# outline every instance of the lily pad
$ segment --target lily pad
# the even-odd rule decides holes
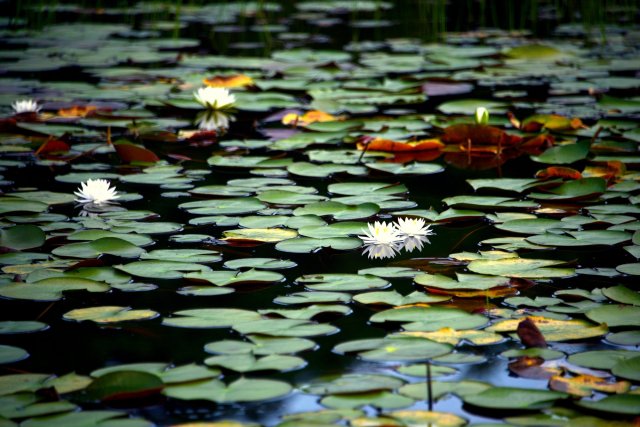
[[[318,274],[316,275],[307,275],[297,278],[295,282],[303,284],[307,288],[316,291],[336,291],[340,292],[357,291],[371,289],[380,289],[390,286],[389,282],[376,276],[368,275],[344,274]]]
[[[485,408],[498,409],[526,409],[528,410],[539,409],[551,406],[557,400],[569,397],[564,393],[545,390],[525,389],[506,387],[493,387],[485,390],[475,395],[468,395],[463,397],[465,403]]]
[[[29,353],[21,348],[12,346],[4,345],[0,345],[0,364],[6,364],[11,363],[25,359],[29,357]]]
[[[285,382],[273,380],[259,379],[251,379],[243,377],[227,385],[219,380],[209,380],[195,383],[170,386],[165,388],[163,392],[167,397],[183,400],[207,400],[218,403],[226,403],[249,402],[269,400],[287,395],[291,390],[291,386]]]

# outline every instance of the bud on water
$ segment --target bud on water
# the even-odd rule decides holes
[[[475,116],[475,120],[477,124],[484,125],[488,124],[489,118],[489,113],[487,109],[483,107],[479,107],[476,109]]]

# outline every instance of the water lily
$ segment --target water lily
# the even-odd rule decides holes
[[[32,99],[25,99],[21,100],[18,100],[11,104],[15,114],[30,113],[35,113],[39,112],[42,107],[38,105],[36,101]]]
[[[89,203],[96,205],[100,205],[107,204],[118,198],[117,192],[115,187],[110,187],[110,182],[104,179],[90,179],[82,184],[81,182],[81,187],[73,194],[77,196],[75,201],[82,204]]]
[[[403,238],[410,237],[422,237],[432,235],[433,231],[430,229],[430,225],[426,225],[424,219],[420,218],[398,218],[397,224],[396,226],[399,233]]]
[[[196,119],[199,130],[204,131],[217,131],[221,130],[228,129],[230,125],[230,122],[234,121],[234,116],[221,111],[215,110],[208,110],[199,114]]]
[[[203,87],[194,92],[194,96],[197,102],[204,106],[205,108],[213,110],[219,110],[232,108],[237,100],[234,95],[230,93],[228,89],[219,87]]]
[[[363,229],[364,235],[359,237],[365,244],[380,245],[394,245],[402,241],[404,238],[400,236],[395,226],[391,223],[376,221],[374,224],[368,223],[368,231]]]
[[[484,107],[478,107],[476,110],[475,114],[475,118],[476,124],[483,125],[487,125],[489,121],[489,111]]]

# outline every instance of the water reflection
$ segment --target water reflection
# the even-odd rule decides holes
[[[209,110],[200,112],[196,118],[196,122],[200,131],[226,131],[229,127],[231,122],[235,121],[235,116],[218,110]]]

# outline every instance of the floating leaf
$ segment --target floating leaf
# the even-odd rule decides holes
[[[624,305],[619,305],[612,304],[608,305],[604,305],[590,310],[584,314],[591,320],[598,323],[603,323],[610,327],[625,326],[640,326],[640,307]]]
[[[359,238],[339,237],[319,239],[315,238],[300,237],[298,238],[285,240],[277,243],[274,247],[279,251],[291,253],[312,253],[324,248],[331,248],[337,250],[350,250],[362,246],[362,242]]]
[[[621,394],[619,395],[609,396],[596,401],[582,400],[576,403],[580,406],[592,410],[601,411],[610,413],[621,414],[636,415],[640,414],[640,395],[634,394]]]
[[[149,320],[158,317],[160,313],[150,310],[133,310],[129,307],[111,306],[98,306],[71,310],[63,315],[64,320],[84,321],[89,320],[101,324],[112,323],[126,321]]]
[[[204,360],[206,365],[219,367],[243,373],[255,371],[274,370],[283,372],[302,368],[306,365],[305,361],[299,357],[275,354],[257,358],[250,354],[234,354],[232,355],[226,355],[210,357]]]
[[[33,225],[17,225],[6,228],[0,230],[0,246],[16,250],[20,250],[36,248],[41,246],[44,244],[46,236],[40,227]]]
[[[165,279],[177,279],[182,278],[184,274],[191,272],[206,272],[210,270],[207,266],[201,264],[172,261],[167,261],[148,260],[144,261],[138,261],[123,265],[117,265],[113,267],[135,276],[148,278]]]
[[[260,315],[254,311],[229,308],[214,308],[208,309],[205,308],[201,309],[191,309],[178,311],[173,314],[173,317],[164,317],[162,325],[189,328],[212,328],[231,327],[238,323],[249,322],[260,319]]]
[[[149,373],[136,371],[119,371],[105,374],[96,379],[87,387],[86,392],[90,398],[106,401],[126,400],[145,397],[158,393],[163,389],[164,384],[158,376]]]
[[[285,382],[273,380],[257,379],[251,379],[243,377],[226,386],[222,381],[216,380],[210,380],[189,384],[168,386],[164,389],[163,393],[169,397],[182,400],[207,400],[219,403],[251,402],[272,399],[284,396],[291,391],[291,386]]]
[[[239,241],[240,242],[249,241],[272,243],[278,242],[289,239],[292,239],[298,236],[298,232],[294,230],[281,228],[246,228],[242,229],[228,230],[224,232],[224,238],[220,240],[225,240],[231,242]]]
[[[378,339],[365,339],[346,342],[338,345],[334,347],[334,351],[340,353],[357,352],[362,359],[376,361],[423,361],[452,352],[452,347],[447,344],[438,343],[428,339],[408,336],[406,337],[393,337]]]
[[[14,283],[0,286],[0,296],[13,299],[21,299],[37,301],[55,301],[63,298],[63,292],[74,290],[85,290],[91,292],[105,292],[109,290],[109,286],[105,283],[87,279],[79,278],[49,278],[30,283]]]
[[[250,321],[241,323],[237,323],[232,327],[241,334],[261,334],[270,336],[287,337],[306,337],[333,334],[339,330],[332,325],[315,323],[303,320],[287,319],[259,319],[261,320]]]
[[[22,349],[18,347],[11,346],[5,345],[0,345],[0,364],[4,364],[11,363],[22,360],[28,357],[29,353]]]
[[[556,401],[568,397],[565,393],[543,390],[502,387],[493,387],[480,392],[476,395],[466,395],[463,398],[466,403],[481,407],[495,409],[538,409],[550,406]]]
[[[210,343],[205,345],[204,350],[209,353],[218,354],[249,354],[260,355],[283,354],[291,354],[312,349],[317,345],[312,341],[308,339],[295,337],[274,337],[259,335],[247,335],[251,342],[226,340]]]
[[[315,275],[305,275],[297,278],[295,282],[303,284],[306,288],[317,291],[356,291],[370,289],[376,289],[388,287],[390,284],[385,279],[370,275],[342,274],[317,274]]]
[[[283,280],[285,276],[275,272],[252,269],[244,272],[234,271],[207,271],[191,273],[187,273],[183,277],[187,279],[191,279],[205,281],[217,286],[255,285],[261,285],[279,282]]]
[[[529,318],[542,333],[544,337],[547,341],[566,341],[590,338],[605,335],[608,331],[607,325],[594,325],[588,322],[581,320],[561,320],[535,316],[529,316]],[[521,319],[510,319],[506,320],[500,320],[484,330],[494,332],[508,332],[515,331]]]

